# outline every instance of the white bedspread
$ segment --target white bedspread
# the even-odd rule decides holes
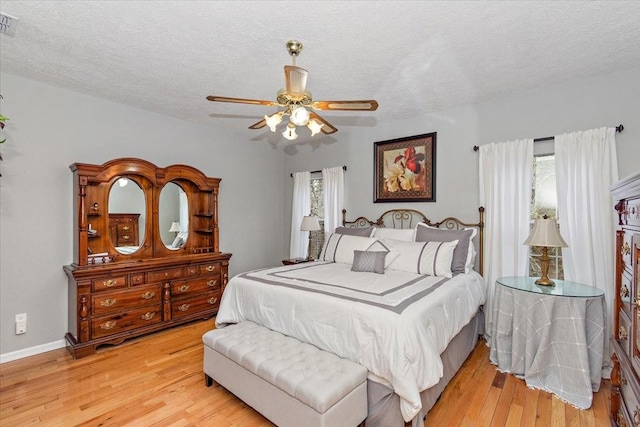
[[[485,287],[483,278],[476,273],[459,275],[451,279],[413,274],[389,269],[383,274],[352,272],[349,264],[316,262],[279,267],[240,274],[231,279],[225,290],[216,319],[217,328],[247,319],[365,366],[374,380],[389,383],[401,399],[401,411],[405,421],[411,420],[421,408],[420,392],[436,384],[442,375],[443,365],[439,356],[454,336],[469,322],[485,299]]]

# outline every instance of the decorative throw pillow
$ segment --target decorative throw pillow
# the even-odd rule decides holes
[[[355,235],[355,236],[372,237],[374,228],[370,226],[368,227],[357,228],[353,227],[337,227],[334,232],[338,234]]]
[[[375,227],[372,236],[381,239],[390,239],[404,241],[414,241],[415,229],[396,229],[381,227]]]
[[[384,241],[394,249],[399,251],[399,256],[391,262],[388,268],[412,273],[423,274],[442,277],[452,277],[451,265],[454,251],[458,242],[457,240],[450,242],[409,242],[393,240]]]
[[[368,251],[354,250],[354,256],[351,271],[360,272],[371,272],[379,274],[384,274],[385,260],[387,253],[386,251]]]
[[[458,244],[454,251],[451,270],[455,274],[466,273],[470,272],[473,267],[474,254],[475,250],[471,244],[472,237],[476,229],[448,230],[434,228],[423,223],[419,223],[416,227],[416,235],[415,240],[419,242],[447,242],[457,240]]]
[[[391,262],[400,255],[400,253],[384,243],[384,242],[380,240],[377,240],[367,248],[367,251],[382,251],[387,253],[385,259],[384,268],[388,268]]]
[[[321,253],[319,259],[324,261],[348,264],[353,264],[354,250],[367,250],[377,239],[367,237],[333,233],[329,235],[326,239]]]

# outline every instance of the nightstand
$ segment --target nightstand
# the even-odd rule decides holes
[[[312,262],[314,261],[314,259],[300,258],[290,258],[292,259],[288,259],[282,260],[283,265],[291,265],[303,263]]]
[[[527,386],[548,391],[579,408],[586,409],[591,408],[593,392],[599,390],[603,364],[608,367],[609,355],[603,356],[606,333],[606,309],[604,292],[600,289],[569,281],[555,280],[555,286],[535,285],[536,278],[526,277],[502,277],[496,281],[493,322],[490,337],[490,360],[500,371],[514,374],[524,379]]]

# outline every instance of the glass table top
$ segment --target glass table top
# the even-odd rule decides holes
[[[497,282],[502,285],[514,289],[534,293],[551,295],[569,297],[575,297],[590,298],[604,296],[604,291],[598,288],[593,287],[578,283],[562,280],[554,280],[555,285],[551,286],[538,285],[534,284],[538,277],[524,277],[502,277],[497,279]]]

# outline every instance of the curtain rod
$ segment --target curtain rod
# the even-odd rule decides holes
[[[537,142],[539,142],[553,140],[555,139],[554,135],[549,137],[537,138],[532,141]],[[624,130],[624,126],[621,124],[618,126],[616,126],[616,132],[620,133],[621,132]],[[479,151],[479,146],[474,146],[473,149],[475,152]]]
[[[315,173],[319,173],[323,171],[321,170],[317,170],[315,171],[310,171],[311,174]],[[344,171],[347,171],[347,166],[345,165],[346,166],[342,166],[342,167]],[[293,177],[293,173],[291,173],[290,176]]]

